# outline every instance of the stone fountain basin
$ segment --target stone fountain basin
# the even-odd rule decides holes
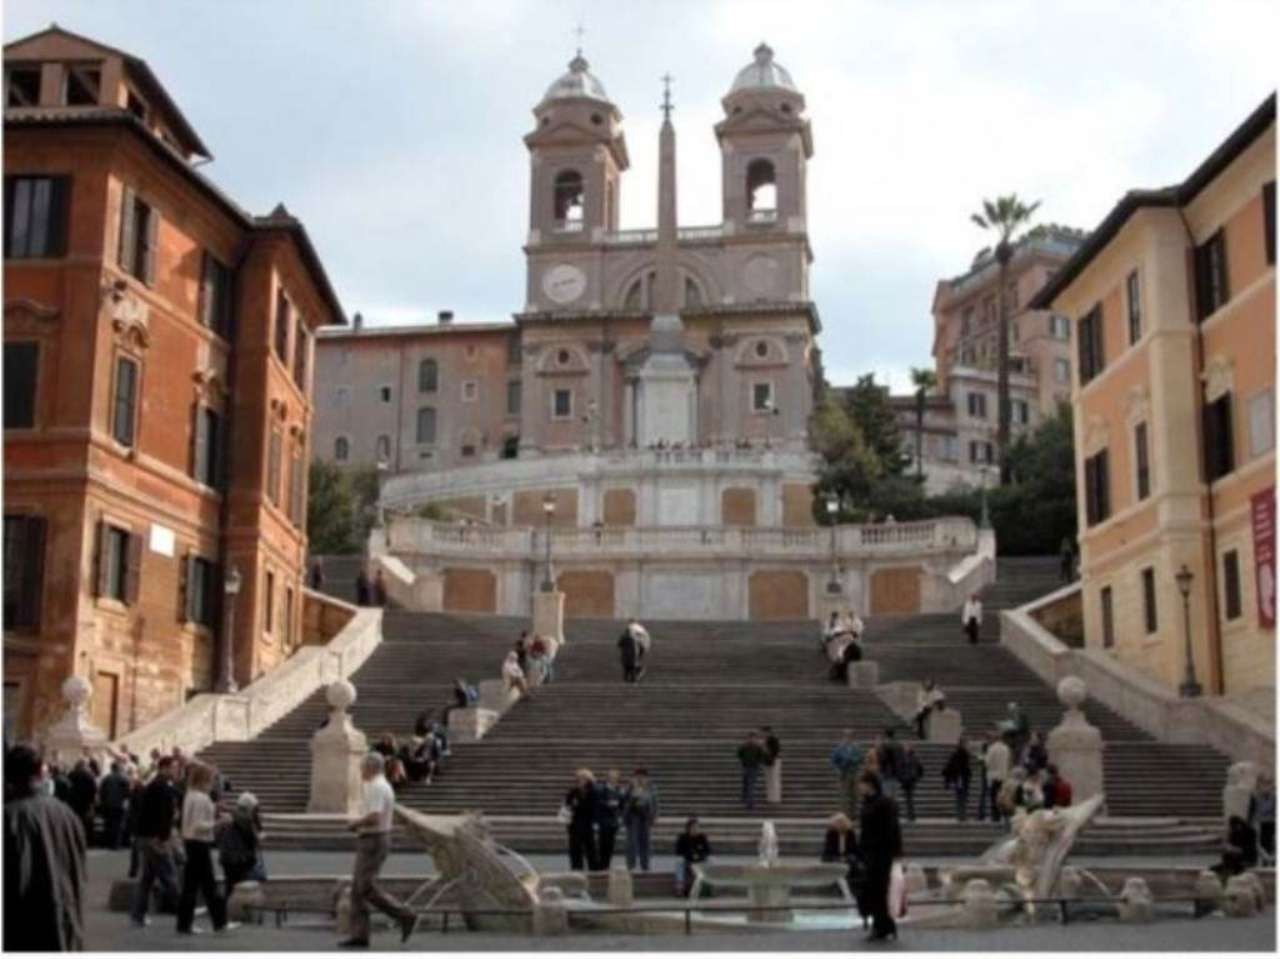
[[[853,899],[846,881],[846,866],[838,863],[778,863],[770,864],[755,863],[743,864],[693,864],[695,879],[689,898],[690,905],[697,905],[704,888],[709,885],[715,890],[738,888],[747,889],[751,909],[747,914],[747,921],[754,923],[790,922],[795,918],[790,909],[792,889],[825,887],[836,884],[844,900],[852,905]]]

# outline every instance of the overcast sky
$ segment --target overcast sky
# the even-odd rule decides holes
[[[679,154],[679,214],[682,225],[716,223],[720,213],[719,154],[712,130],[731,80],[763,38],[806,96],[816,146],[808,181],[814,294],[824,325],[822,341],[829,378],[838,383],[874,369],[902,391],[910,366],[930,364],[932,294],[937,278],[961,273],[985,240],[967,218],[983,197],[1010,191],[1042,202],[1040,219],[1093,228],[1125,190],[1183,179],[1276,85],[1277,4],[1270,0],[1048,2],[831,2],[727,0],[469,0],[6,0],[5,41],[56,23],[145,58],[217,157],[204,171],[254,213],[283,202],[304,220],[348,313],[361,310],[370,323],[423,321],[450,307],[462,322],[502,319],[523,307],[528,155],[520,137],[532,128],[532,108],[573,55],[575,24],[583,22],[585,55],[621,111],[633,166],[623,177],[621,212],[624,229],[654,224],[660,74],[673,73]]]

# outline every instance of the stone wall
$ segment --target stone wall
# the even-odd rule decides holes
[[[308,646],[325,645],[335,637],[351,622],[357,612],[357,608],[327,595],[303,589],[303,629],[302,644]]]
[[[574,570],[561,573],[557,578],[557,588],[565,594],[565,618],[612,618],[615,614],[614,576],[607,570]]]

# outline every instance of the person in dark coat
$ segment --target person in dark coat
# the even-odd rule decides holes
[[[68,776],[70,789],[68,801],[72,809],[81,820],[84,829],[86,841],[92,844],[94,833],[94,816],[97,799],[97,781],[86,759],[81,758],[76,763]]]
[[[309,582],[310,588],[314,591],[320,591],[324,584],[324,579],[323,568],[318,558],[312,562],[309,574]]]
[[[865,898],[872,917],[872,931],[868,941],[879,941],[889,938],[897,938],[897,924],[889,913],[888,894],[893,863],[903,855],[900,825],[896,805],[893,800],[884,795],[880,778],[874,772],[864,772],[859,780],[859,788],[862,798],[859,833],[861,850],[866,866]]]
[[[86,878],[86,842],[82,824],[71,808],[46,794],[43,758],[31,746],[19,745],[6,752],[4,778],[10,793],[4,805],[4,896],[3,949],[10,952],[77,951],[84,949],[83,903]]]
[[[741,799],[746,809],[751,810],[754,806],[754,796],[761,769],[769,762],[768,754],[757,731],[751,731],[746,740],[737,750],[737,756],[741,769]]]
[[[597,796],[594,777],[589,769],[578,769],[575,784],[567,793],[563,803],[570,813],[570,819],[566,826],[568,835],[570,865],[572,870],[584,870],[595,871],[598,867],[598,856],[595,839],[595,828],[598,817],[597,810]]]
[[[370,605],[370,582],[366,572],[363,568],[359,572],[355,580],[356,598],[357,606],[366,607]]]
[[[616,643],[619,648],[624,681],[628,683],[635,683],[638,677],[638,644],[630,629],[625,629]]]
[[[143,805],[144,783],[135,770],[131,772],[130,790],[127,808],[127,831],[129,836],[130,850],[130,860],[128,872],[128,878],[136,878],[140,866],[142,854],[141,846],[143,841],[138,832]]]
[[[865,865],[856,837],[852,821],[842,813],[836,813],[829,821],[824,839],[821,861],[831,863],[845,863],[847,868],[846,881],[862,915],[864,930],[869,926],[869,909],[864,908],[863,897],[865,881]]]
[[[1042,733],[1038,731],[1032,734],[1031,739],[1026,748],[1023,765],[1027,768],[1030,774],[1046,768],[1049,759],[1048,752]]]
[[[147,925],[146,916],[153,884],[160,883],[166,902],[176,907],[181,894],[177,882],[172,842],[173,829],[180,804],[179,792],[172,779],[176,761],[171,756],[162,756],[158,761],[156,774],[142,793],[138,824],[135,836],[139,839],[141,855],[141,875],[135,891],[130,916],[135,926]]]
[[[912,744],[906,744],[900,757],[897,775],[904,801],[908,820],[914,823],[915,819],[914,792],[924,773],[923,766],[919,758],[915,753]]]
[[[249,880],[264,881],[266,872],[262,869],[260,847],[263,830],[256,797],[252,793],[244,792],[238,799],[232,817],[218,826],[216,834],[216,844],[225,881],[224,898],[229,898],[236,884]]]
[[[597,786],[596,808],[597,818],[597,869],[610,870],[625,794],[621,783],[620,770],[610,769],[604,783]]]
[[[692,865],[707,861],[711,854],[711,847],[708,839],[699,827],[699,820],[695,817],[688,817],[684,831],[677,838],[675,845],[675,892],[678,897],[686,897],[691,890],[693,881]]]
[[[102,780],[98,788],[98,798],[104,821],[104,841],[107,848],[113,850],[120,848],[123,837],[127,807],[131,786],[130,782],[124,774],[122,765],[118,760],[111,763],[110,771]]]
[[[962,822],[967,820],[967,803],[972,775],[971,756],[962,738],[949,756],[942,772],[945,788],[954,795],[957,820]]]

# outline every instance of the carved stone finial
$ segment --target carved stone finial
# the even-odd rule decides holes
[[[78,711],[84,708],[92,696],[92,688],[86,679],[74,674],[64,681],[61,688],[63,698],[71,708]]]
[[[1088,692],[1086,683],[1079,676],[1066,676],[1058,683],[1057,690],[1059,700],[1069,711],[1078,711],[1086,700]]]
[[[345,712],[356,701],[357,691],[353,684],[346,680],[338,680],[328,686],[326,692],[326,698],[330,708],[338,712]]]

